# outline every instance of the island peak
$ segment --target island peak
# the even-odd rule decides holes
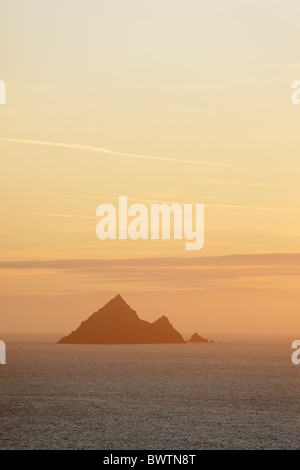
[[[81,324],[78,328],[67,336],[60,339],[58,343],[65,344],[139,344],[166,343],[183,343],[185,342],[181,335],[173,326],[165,315],[161,316],[159,319],[152,323],[140,319],[137,314],[125,301],[120,294],[118,294]]]

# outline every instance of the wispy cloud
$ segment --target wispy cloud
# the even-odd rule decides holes
[[[300,214],[300,209],[296,208],[282,207],[271,207],[259,206],[241,205],[229,204],[205,203],[205,207],[217,208],[218,209],[223,209],[259,211],[273,212],[277,213],[279,212]],[[22,215],[38,217],[58,218],[73,219],[86,219],[95,220],[97,216],[92,216],[77,214],[44,213],[32,212],[19,212],[16,214]],[[111,201],[109,200],[117,201],[120,199],[116,197],[89,196],[73,195],[60,194],[55,196],[59,197],[84,198],[98,199],[99,201],[104,200]],[[149,204],[157,203],[160,204],[173,204],[178,203],[178,201],[164,200],[159,200],[137,199],[134,198],[134,201]]]
[[[231,68],[231,70],[263,70],[261,71],[266,70],[264,71],[271,70],[280,70],[278,71],[284,70],[291,71],[300,69],[300,62],[298,63],[282,63],[274,64],[276,63],[255,64],[251,64],[239,65],[241,66]]]
[[[129,292],[133,293],[166,292],[197,292],[213,291],[218,290],[220,295],[230,289],[234,289],[234,294],[229,298],[239,298],[238,290],[251,289],[253,295],[253,289],[271,289],[275,292],[284,291],[291,293],[295,292],[299,299],[300,253],[289,254],[234,255],[228,256],[180,258],[108,259],[78,259],[43,261],[0,261],[1,293],[0,291],[1,311],[7,314],[7,310],[3,303],[4,299],[10,296],[36,296],[40,298],[44,295],[72,295],[87,294],[106,295],[110,292]],[[217,300],[217,312],[221,308]]]
[[[56,218],[60,218],[79,219],[90,219],[95,220],[96,216],[88,216],[76,214],[68,214],[48,213],[44,213],[26,212],[22,212],[17,214],[32,216],[41,217]]]
[[[273,207],[255,206],[243,205],[223,204],[214,204],[209,203],[204,205],[207,206],[218,208],[222,208],[235,209],[242,210],[247,209],[257,211],[255,210],[264,211],[279,212],[296,213],[300,213],[300,209],[296,208],[282,207]]]
[[[119,197],[113,196],[96,195],[82,194],[75,194],[57,193],[55,194],[27,192],[10,192],[13,194],[23,196],[43,197],[44,196],[54,198],[52,197],[61,198],[65,198],[88,199],[96,199],[99,201],[105,200],[106,201],[119,201]],[[150,203],[148,204],[157,203],[161,204],[165,203],[169,204],[178,203],[178,200],[172,199],[174,200],[158,199],[151,199],[137,198],[133,196],[128,196],[128,201],[132,201],[134,203],[138,202],[143,203]],[[26,213],[32,215],[43,215],[45,214],[33,213]],[[53,214],[54,217],[57,214]]]
[[[184,160],[172,158],[149,155],[136,154],[121,152],[104,148],[84,145],[76,144],[54,142],[42,141],[19,139],[13,139],[0,137],[0,142],[19,143],[21,144],[36,145],[51,147],[62,148],[73,150],[87,151],[90,152],[106,154],[122,157],[129,158],[133,158],[145,160],[153,160],[157,161],[184,164],[206,165],[231,168],[231,165],[217,162],[213,162],[194,160]]]
[[[280,4],[278,5],[293,4],[300,4],[300,0],[245,0],[241,2],[240,1],[236,4],[241,5],[260,5],[258,6],[265,5],[275,5]]]
[[[255,81],[247,79],[248,80],[239,80],[218,82],[204,83],[199,83],[167,82],[145,83],[141,85],[143,88],[156,89],[163,89],[179,91],[180,90],[201,90],[206,91],[210,90],[212,91],[221,89],[229,87],[235,87],[239,86],[244,87],[248,82],[252,83]]]
[[[5,270],[37,269],[76,270],[81,270],[85,272],[93,272],[98,269],[111,267],[119,269],[124,268],[125,274],[127,268],[135,267],[145,269],[155,267],[162,269],[187,268],[191,267],[199,269],[227,267],[231,268],[260,267],[296,267],[300,268],[300,253],[271,253],[267,254],[246,254],[219,256],[209,256],[193,258],[170,257],[156,258],[139,258],[117,259],[66,259],[42,261],[29,260],[25,261],[0,261],[0,269]]]

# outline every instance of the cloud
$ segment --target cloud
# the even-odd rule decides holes
[[[260,5],[258,6],[265,5],[275,5],[280,4],[278,5],[291,4],[300,4],[300,0],[247,0],[237,3],[240,5]]]
[[[300,209],[296,208],[290,208],[282,207],[284,208],[276,207],[252,206],[246,205],[221,204],[217,204],[207,203],[209,204],[205,204],[205,206],[219,208],[233,209],[242,210],[246,209],[247,210],[262,211],[279,212],[296,213],[300,213]]]
[[[234,70],[241,70],[239,69],[248,70],[288,70],[299,70],[300,68],[300,62],[298,63],[282,63],[274,64],[276,63],[270,64],[254,64],[241,66],[232,68]]]
[[[21,212],[17,214],[41,217],[58,218],[69,218],[74,219],[72,218],[81,219],[90,219],[95,220],[96,216],[89,216],[74,214],[63,214],[47,213],[43,213],[25,212]]]
[[[211,90],[212,91],[230,87],[244,87],[246,84],[257,83],[257,80],[249,79],[244,79],[242,80],[235,80],[218,82],[202,83],[195,83],[173,82],[163,82],[149,83],[145,83],[141,85],[143,88],[156,89],[164,89],[177,91],[184,90],[182,91],[189,90],[200,90],[207,91]]]
[[[291,213],[300,214],[300,209],[296,208],[282,207],[272,207],[258,206],[242,205],[210,203],[204,203],[205,207],[218,208],[216,209],[240,210],[245,211],[243,210],[258,211]],[[29,212],[19,212],[16,214],[37,217],[59,218],[72,219],[83,219],[96,220],[96,216],[92,216],[80,214],[47,213]],[[64,197],[75,198],[79,198],[96,199],[99,201],[103,200],[112,201],[112,200],[117,201],[120,199],[117,197],[99,196],[79,195],[59,194],[51,195],[51,197],[55,196],[59,198]],[[175,204],[179,202],[174,200],[152,200],[136,198],[129,198],[129,200],[149,204]],[[30,193],[24,193],[27,194],[32,194]]]
[[[50,147],[63,148],[73,150],[87,151],[90,152],[107,154],[121,157],[148,160],[162,161],[174,163],[185,164],[206,165],[231,168],[231,165],[216,162],[212,162],[193,160],[181,160],[173,158],[154,156],[148,155],[134,154],[116,151],[104,148],[84,145],[65,143],[42,141],[19,139],[13,139],[0,137],[0,142],[16,143],[45,146]]]
[[[129,259],[78,259],[60,260],[38,261],[33,260],[23,261],[0,261],[0,269],[5,270],[20,270],[24,269],[27,270],[34,269],[77,270],[85,272],[93,272],[98,269],[112,267],[117,269],[122,268],[126,269],[131,267],[150,268],[155,267],[161,269],[169,268],[174,269],[175,267],[180,268],[214,268],[227,267],[231,268],[260,267],[296,267],[300,268],[300,253],[278,253],[273,254],[250,254],[187,258],[174,257],[170,258],[151,258]]]
[[[113,291],[131,292],[170,291],[201,291],[218,289],[223,292],[227,289],[268,289],[299,292],[300,266],[300,253],[289,254],[236,255],[211,257],[184,258],[110,259],[79,259],[44,261],[30,261],[0,262],[0,273],[2,293],[0,297],[11,295],[53,295],[62,294],[97,293]]]

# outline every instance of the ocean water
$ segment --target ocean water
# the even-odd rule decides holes
[[[245,449],[300,449],[300,366],[294,366],[291,362],[291,343],[246,344],[242,343],[158,345],[58,345],[50,343],[12,343],[7,343],[7,366],[0,366],[0,449],[144,449],[148,450]]]

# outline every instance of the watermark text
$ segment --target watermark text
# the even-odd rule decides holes
[[[124,240],[129,238],[133,240],[143,239],[160,240],[158,239],[170,240],[172,235],[174,240],[181,240],[184,238],[188,240],[185,244],[185,250],[199,250],[203,248],[204,242],[204,204],[184,204],[174,203],[170,205],[165,203],[159,204],[150,204],[150,212],[145,204],[133,204],[128,207],[127,196],[120,196],[117,210],[114,205],[106,203],[99,205],[96,211],[96,215],[102,219],[97,223],[96,233],[99,240],[114,239]]]
[[[0,80],[0,104],[5,105],[6,103],[6,85],[4,81]]]
[[[292,95],[291,100],[292,98],[292,103],[296,105],[300,104],[300,80],[295,80],[292,84],[292,89],[296,90],[292,93]]]
[[[0,365],[2,364],[6,364],[6,346],[4,342],[0,340]]]
[[[293,364],[295,365],[299,365],[300,363],[300,340],[295,340],[292,344],[292,349],[296,349],[296,350],[292,355],[291,359]]]

